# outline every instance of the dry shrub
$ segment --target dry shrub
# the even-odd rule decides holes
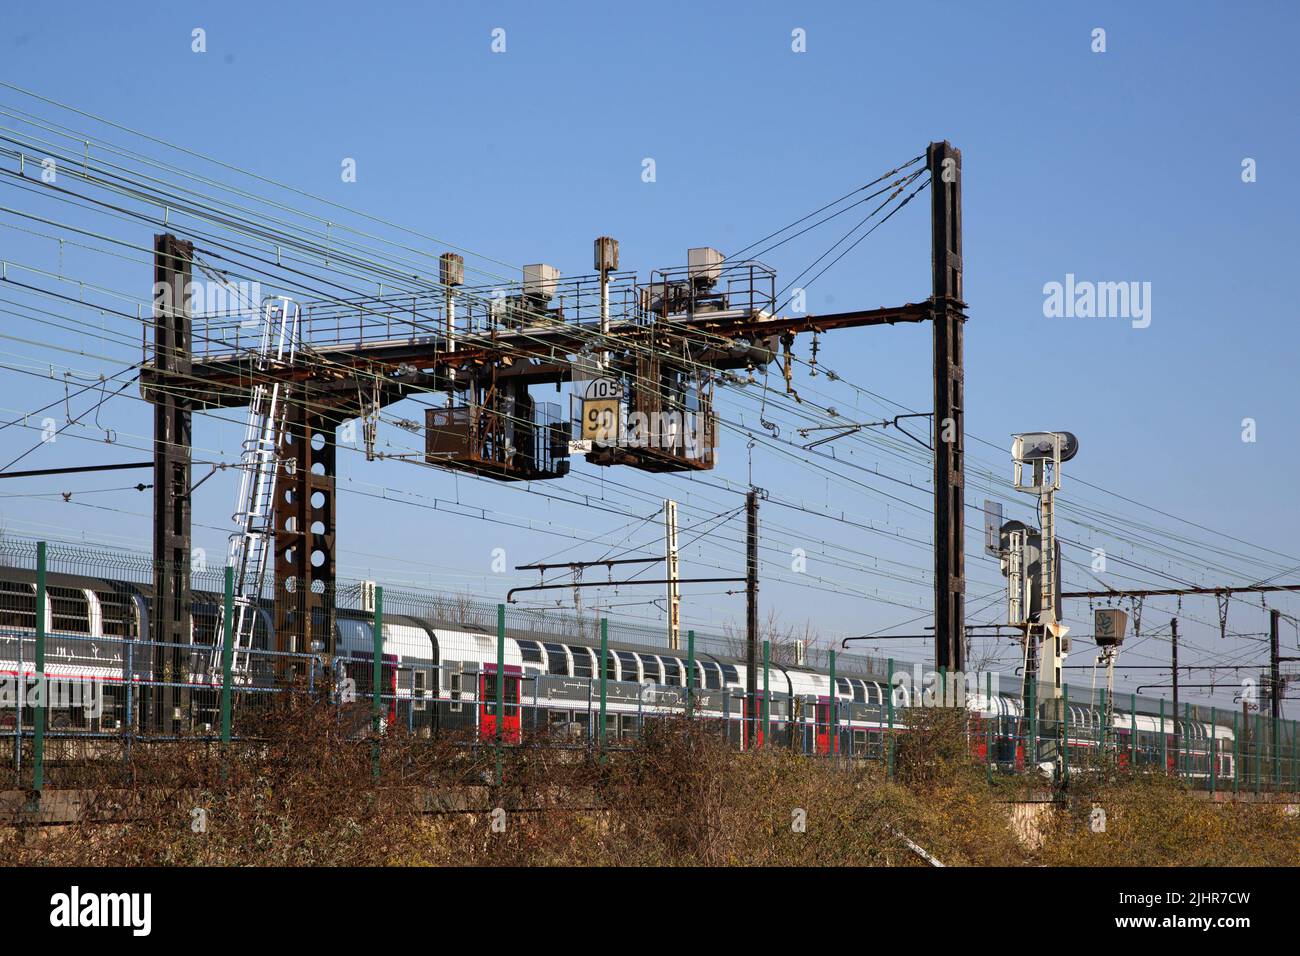
[[[780,748],[738,754],[704,721],[649,721],[635,747],[599,755],[579,742],[530,734],[527,746],[495,749],[462,737],[415,738],[396,727],[383,737],[377,784],[365,707],[342,715],[330,705],[287,694],[254,730],[260,740],[240,743],[224,759],[220,746],[195,742],[135,747],[131,762],[84,763],[63,776],[77,780],[84,803],[77,824],[0,827],[0,863],[94,865],[928,865],[908,840],[947,865],[1013,865],[1023,863],[1297,863],[1297,818],[1256,807],[1212,807],[1160,782],[1135,780],[1091,794],[1077,777],[1070,807],[1058,813],[1045,848],[1032,856],[1015,839],[1006,807],[967,755],[963,716],[931,708],[902,715],[909,730],[897,736],[897,782],[886,781],[882,763],[811,758]],[[1094,798],[1111,804],[1111,827],[1105,835],[1087,833],[1086,812]],[[207,810],[206,833],[191,830],[194,808]],[[495,808],[506,810],[504,831],[492,827]]]
[[[1069,799],[1061,804],[1050,822],[1040,854],[1041,862],[1050,865],[1108,866],[1300,866],[1300,818],[1279,803],[1215,802],[1164,775],[1121,774],[1108,778],[1087,779],[1072,775]],[[1093,806],[1101,806],[1106,815],[1104,832],[1092,832],[1089,821]]]

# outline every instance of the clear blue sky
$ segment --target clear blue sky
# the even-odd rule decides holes
[[[569,275],[587,271],[593,236],[619,237],[625,269],[681,264],[688,245],[737,249],[945,138],[964,151],[968,432],[998,444],[969,449],[1006,475],[1011,432],[1068,427],[1083,447],[1067,472],[1064,495],[1200,539],[1224,540],[1070,482],[1071,475],[1286,555],[1298,554],[1295,271],[1300,188],[1289,164],[1299,151],[1294,40],[1300,21],[1294,4],[956,3],[359,4],[327,1],[310,4],[61,4],[57,13],[23,4],[5,14],[0,79],[510,264],[547,260]],[[346,571],[424,576],[437,585],[499,595],[506,584],[488,573],[490,547],[507,547],[511,565],[549,555],[573,541],[347,495],[339,506],[340,556]],[[810,312],[917,301],[928,293],[927,203],[917,203],[865,242],[809,290]],[[930,408],[928,327],[843,331],[825,339],[822,359],[854,383],[913,409]],[[343,477],[604,533],[627,522],[426,470],[368,463],[344,455]],[[1070,274],[1086,280],[1151,282],[1152,324],[1140,330],[1121,319],[1045,319],[1042,286]],[[929,536],[928,518],[873,496],[825,486],[811,471],[758,452],[755,481],[778,493]],[[865,632],[917,616],[901,607],[805,588],[776,574],[762,598],[791,624],[810,619],[842,632]],[[67,535],[148,543],[147,521],[133,515],[23,497],[0,500],[4,523],[22,534],[45,522]],[[791,547],[800,534],[925,567],[929,556],[801,513],[771,510]],[[7,371],[0,378],[5,419],[62,396],[62,385]],[[695,502],[702,513],[736,495],[617,472],[607,479]],[[222,476],[201,489],[195,521],[218,528],[230,513],[235,487]],[[822,564],[825,576],[928,605],[926,589]],[[51,244],[0,228],[0,254],[50,267],[58,258]],[[5,364],[60,361],[82,371],[113,367],[4,339]],[[778,250],[771,264],[791,276],[841,233],[845,226]],[[740,598],[714,595],[686,605],[700,622],[744,619]],[[24,459],[33,468],[104,456],[89,442],[67,442]],[[1115,552],[1200,583],[1222,583],[1154,552],[1114,544]],[[148,433],[147,408],[125,398],[105,406],[121,432]],[[126,264],[86,260],[84,271],[122,288],[148,281]],[[195,442],[237,454],[238,427],[199,422]],[[972,600],[1002,580],[971,537]],[[724,434],[722,475],[745,482],[744,440]],[[882,409],[820,380],[845,416],[878,417]],[[143,514],[147,497],[133,492],[79,499]],[[744,558],[714,551],[688,553],[686,574]],[[106,488],[128,483],[89,475],[61,480],[57,490]],[[33,433],[0,431],[6,461],[32,444]],[[927,470],[882,460],[893,474],[924,485]],[[3,493],[49,493],[48,484],[8,481]],[[1229,626],[1258,633],[1263,618],[1243,611]],[[340,182],[342,158],[357,159],[357,183]],[[1217,634],[1187,623],[1208,649],[1220,651]],[[198,538],[220,553],[223,534],[200,527]],[[642,158],[656,159],[657,183],[641,182]],[[791,52],[792,29],[807,30],[807,53]],[[1242,183],[1241,161],[1257,160],[1258,182]],[[491,30],[506,29],[506,53],[491,53]],[[193,28],[206,29],[207,53],[191,52]],[[1244,417],[1257,420],[1258,441],[1240,440]],[[1095,27],[1106,29],[1106,53],[1090,51]],[[33,328],[5,316],[14,336],[34,337]],[[567,553],[595,557],[616,538]],[[1213,621],[1212,600],[1187,609]],[[31,106],[3,89],[0,102]]]

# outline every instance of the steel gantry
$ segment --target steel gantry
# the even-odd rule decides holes
[[[259,368],[256,350],[213,346],[210,328],[202,354],[191,351],[187,309],[180,306],[159,314],[154,354],[141,373],[141,391],[155,406],[155,557],[174,574],[159,583],[158,614],[165,616],[185,605],[190,528],[188,469],[191,411],[248,406],[257,384],[273,379],[283,397],[285,442],[276,479],[273,513],[276,649],[332,653],[336,531],[335,430],[348,418],[372,420],[380,408],[414,394],[447,393],[448,407],[427,410],[450,430],[460,429],[469,452],[429,452],[428,463],[509,480],[558,477],[568,471],[549,462],[557,436],[567,437],[568,420],[547,418],[527,393],[529,385],[571,382],[598,340],[601,370],[636,383],[628,403],[648,398],[655,408],[687,407],[691,386],[701,390],[695,408],[709,436],[701,459],[688,461],[673,453],[589,457],[597,464],[629,464],[652,472],[712,466],[711,379],[723,371],[770,362],[800,334],[905,323],[933,322],[935,663],[951,671],[964,669],[963,329],[960,150],[936,141],[926,151],[931,186],[932,286],[929,298],[904,305],[817,315],[777,315],[774,298],[753,291],[774,273],[760,263],[716,262],[652,275],[649,285],[630,285],[632,308],[615,307],[622,293],[616,258],[598,254],[600,315],[586,322],[580,306],[589,279],[577,280],[570,298],[551,308],[558,273],[546,266],[528,266],[518,295],[499,300],[463,286],[463,272],[426,292],[334,302],[313,317],[307,303],[294,360]],[[194,247],[166,233],[156,238],[155,267],[161,280],[185,285]],[[734,296],[711,288],[708,268],[719,274],[749,272],[749,293]],[[160,620],[159,635],[172,634],[167,621]],[[502,426],[509,419],[525,428]]]

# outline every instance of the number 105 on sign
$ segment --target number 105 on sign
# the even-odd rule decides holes
[[[619,433],[620,401],[616,398],[586,399],[583,403],[582,428],[582,439],[591,440],[611,443],[617,441]]]

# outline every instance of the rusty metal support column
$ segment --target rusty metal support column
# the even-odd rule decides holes
[[[176,711],[186,712],[189,697],[171,684],[189,679],[181,647],[190,644],[191,585],[190,581],[191,527],[190,488],[191,458],[191,407],[186,384],[192,366],[190,300],[193,245],[169,233],[154,236],[154,361],[160,386],[149,396],[154,405],[154,534],[153,538],[154,588],[149,638],[158,644],[153,652],[155,678],[169,685],[155,688],[143,698],[150,709],[146,719],[151,727],[171,734],[180,729]]]
[[[964,508],[963,335],[961,189],[961,153],[945,141],[929,145],[927,159],[931,175],[932,213],[932,273],[934,420],[934,535],[935,667],[964,672],[965,640],[964,611]]]
[[[336,470],[335,416],[312,407],[308,392],[299,387],[288,394],[282,462],[277,480],[274,507],[275,650],[283,652],[311,652],[318,641],[323,654],[334,654]],[[295,669],[282,660],[277,667],[277,679],[288,684],[296,679]]]
[[[757,710],[758,695],[757,690],[759,637],[758,608],[758,576],[759,492],[752,487],[746,495],[746,593],[747,597],[746,656],[746,704],[742,729],[742,739],[747,749],[756,746],[758,721]]]

